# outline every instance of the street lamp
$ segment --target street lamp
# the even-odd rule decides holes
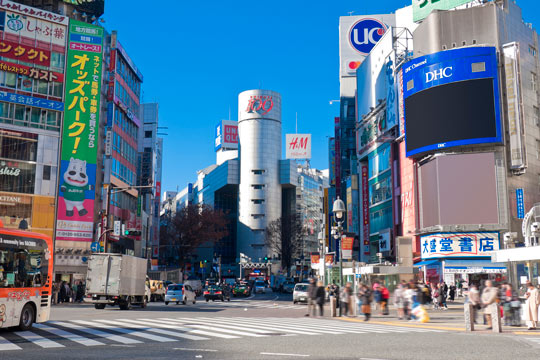
[[[332,227],[332,232],[336,240],[340,238],[339,247],[339,251],[340,257],[339,261],[340,269],[340,286],[343,287],[343,279],[342,256],[342,241],[341,241],[343,234],[343,224],[346,211],[345,205],[343,201],[339,197],[334,201],[333,206],[332,212],[334,215],[334,220],[337,225]]]

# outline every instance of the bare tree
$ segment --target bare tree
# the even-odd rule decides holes
[[[304,239],[306,235],[306,230],[304,226],[300,215],[295,214],[278,218],[268,224],[265,233],[265,242],[269,249],[278,254],[282,262],[282,268],[285,268],[289,274],[289,272],[295,258],[297,258],[301,255]]]
[[[160,228],[160,244],[173,249],[171,252],[174,256],[174,260],[182,269],[186,263],[192,259],[193,255],[200,246],[211,246],[228,235],[227,225],[228,221],[222,210],[218,209],[214,210],[211,206],[203,204],[191,204],[181,209],[163,225]]]

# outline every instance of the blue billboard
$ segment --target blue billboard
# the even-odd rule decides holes
[[[406,156],[411,156],[416,154],[458,146],[487,143],[501,143],[502,138],[498,76],[496,51],[495,47],[471,47],[444,51],[420,57],[403,64],[403,89],[405,124]]]

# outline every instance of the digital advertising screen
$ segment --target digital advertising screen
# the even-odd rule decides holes
[[[403,65],[403,77],[406,153],[408,157],[416,154],[458,146],[487,143],[502,143],[496,51],[495,47],[471,47],[444,51],[417,58]]]

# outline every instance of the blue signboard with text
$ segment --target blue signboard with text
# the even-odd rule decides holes
[[[523,219],[525,214],[524,199],[524,195],[523,190],[522,188],[518,188],[517,190],[516,188],[516,196],[517,214],[517,218],[519,219]]]
[[[497,59],[497,53],[494,47],[477,46],[443,51],[413,59],[403,65],[403,89],[405,124],[406,156],[410,156],[431,151],[437,151],[451,147],[485,143],[502,143],[502,138]]]

